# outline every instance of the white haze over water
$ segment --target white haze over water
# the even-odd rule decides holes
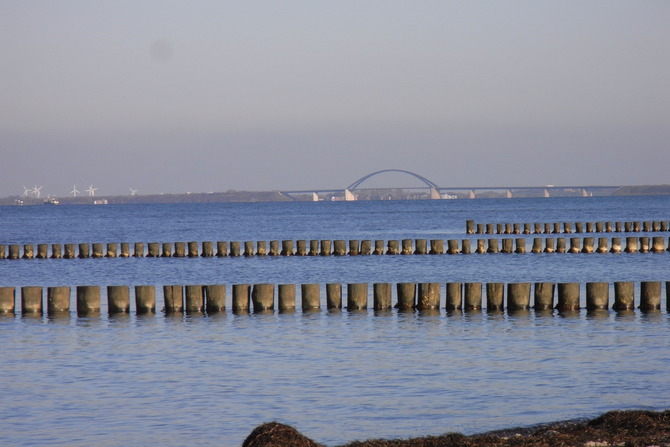
[[[607,184],[668,184],[667,167],[670,163],[670,3],[666,1],[374,1],[272,2],[190,1],[0,1],[0,196],[23,194],[22,186],[45,185],[42,194],[68,195],[75,183],[80,191],[94,183],[98,195],[128,194],[130,185],[142,194],[238,190],[342,188],[369,172],[398,167],[416,172],[442,186]],[[389,185],[410,186],[412,178],[385,178]]]

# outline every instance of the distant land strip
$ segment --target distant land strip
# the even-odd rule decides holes
[[[314,197],[309,194],[287,196],[279,191],[242,191],[231,190],[223,192],[164,194],[97,196],[56,197],[58,203],[73,205],[110,204],[138,204],[161,203],[210,203],[233,202],[288,202],[296,200],[303,201],[311,201]],[[662,185],[639,185],[623,186],[615,191],[610,195],[617,196],[670,195],[670,184]],[[47,203],[49,199],[43,198],[27,197],[17,195],[0,198],[0,205],[39,205]],[[505,194],[490,192],[485,194],[478,194],[478,198],[505,198]],[[514,198],[523,197],[524,187],[511,187],[515,192]],[[374,191],[380,191],[385,189],[393,190],[398,188],[379,188]],[[538,197],[529,193],[528,197]],[[427,195],[419,198],[428,199]]]

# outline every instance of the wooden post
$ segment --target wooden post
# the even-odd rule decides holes
[[[582,250],[582,253],[592,253],[594,252],[594,248],[595,238],[593,237],[586,237],[585,239],[584,237],[584,242]]]
[[[105,257],[111,258],[115,258],[117,257],[118,249],[118,244],[116,243],[107,243]]]
[[[138,243],[134,243],[134,249],[133,256],[136,257],[144,257],[145,253],[144,252],[144,243],[140,242],[136,242]]]
[[[97,314],[100,312],[100,286],[77,286],[76,290],[77,300],[77,312],[78,316],[87,316]]]
[[[485,225],[480,223],[478,223],[477,226],[476,234],[484,234],[485,232]]]
[[[522,254],[522,253],[526,253],[526,242],[525,238],[517,238],[515,241],[515,253]]]
[[[399,241],[397,240],[389,240],[387,244],[387,250],[386,254],[389,255],[396,255],[400,253],[399,246]]]
[[[310,240],[310,250],[308,253],[309,256],[315,256],[319,255],[319,241],[317,240]]]
[[[566,253],[567,249],[566,248],[566,238],[557,238],[556,243],[556,248],[555,252],[558,253]]]
[[[184,308],[183,299],[183,287],[180,285],[163,285],[165,313],[179,313],[183,312]]]
[[[609,252],[608,243],[608,239],[605,237],[601,237],[599,238],[598,239],[598,244],[597,253],[605,253]]]
[[[507,286],[507,307],[508,311],[525,310],[530,308],[530,283],[509,283]]]
[[[609,283],[605,282],[588,282],[586,285],[586,306],[587,310],[594,310],[609,309]]]
[[[594,232],[594,223],[592,222],[587,222],[586,225],[586,231],[587,233],[591,233]]]
[[[156,305],[156,299],[155,286],[151,285],[135,285],[135,296],[136,310],[137,314],[148,314],[155,313]]]
[[[70,302],[71,288],[66,286],[67,287],[47,287],[47,311],[49,315],[62,314],[67,313],[69,316],[70,308]]]
[[[417,304],[416,308],[420,310],[439,309],[440,307],[440,303],[441,283],[419,283],[418,287]]]
[[[470,244],[471,244],[469,239],[465,239],[461,241],[461,253],[464,254],[470,254],[471,252],[471,248]]]
[[[533,306],[535,310],[549,310],[553,309],[554,305],[554,295],[555,283],[540,282],[534,284],[534,304]]]
[[[451,239],[447,241],[447,254],[458,254],[459,252],[458,244],[458,240],[453,240]],[[435,253],[438,253],[437,249]],[[442,242],[441,239],[440,242]]]
[[[504,283],[486,283],[487,307],[487,312],[496,311],[502,311],[504,308]]]
[[[336,256],[344,256],[346,253],[346,244],[345,240],[339,239],[333,241],[333,255]]]
[[[203,241],[201,244],[201,257],[205,257],[209,258],[214,256],[213,241]]]
[[[38,244],[37,247],[37,253],[35,257],[35,258],[40,259],[44,259],[48,258],[48,244]]]
[[[554,245],[555,241],[554,238],[546,238],[545,241],[545,247],[544,252],[547,253],[554,253],[556,250]]]
[[[615,296],[613,308],[618,311],[626,310],[630,310],[634,309],[634,286],[633,282],[614,282],[614,288]]]
[[[500,252],[510,254],[508,253],[513,253],[513,240],[509,238],[503,238],[502,241],[502,248]]]
[[[542,227],[541,223],[534,223],[534,229],[533,233],[536,234],[541,234],[542,232]]]
[[[351,284],[347,284],[347,310],[359,310],[366,309],[367,307],[368,286],[367,283],[357,283]]]
[[[571,223],[569,222],[564,222],[563,225],[563,232],[567,234],[572,233]]]
[[[315,310],[320,309],[320,284],[301,284],[301,306],[303,311],[310,310]]]
[[[464,284],[464,311],[472,311],[481,310],[482,304],[482,282],[475,282],[473,283],[469,282]]]
[[[601,222],[596,222],[595,225],[595,232],[599,233],[603,232],[603,223]]]
[[[358,256],[360,252],[359,244],[359,240],[349,240],[349,249],[348,254],[351,256]]]
[[[392,308],[391,299],[391,294],[392,288],[390,283],[373,283],[373,308],[376,310],[383,310]]]
[[[643,311],[651,311],[660,309],[661,297],[661,281],[643,281],[640,285],[640,309]]]
[[[294,248],[293,244],[294,244],[293,240],[282,240],[282,246],[281,253],[279,253],[283,256],[292,256],[294,253]]]
[[[620,222],[615,222],[615,232],[622,232],[622,223]]]
[[[244,244],[244,249],[243,256],[246,257],[250,257],[254,256],[254,242],[252,241],[245,241]]]
[[[416,283],[397,283],[396,287],[397,297],[397,308],[403,310],[415,309],[416,291]]]
[[[123,258],[127,258],[130,257],[130,247],[129,243],[121,243],[120,246],[120,252],[119,257]],[[110,254],[110,248],[108,243],[108,257]],[[113,249],[114,251],[114,247],[110,247]]]
[[[241,245],[239,241],[231,241],[230,244],[230,256],[233,257],[237,257],[241,256]]]
[[[296,305],[296,284],[279,284],[278,287],[278,308],[279,312],[294,312]]]
[[[342,309],[342,285],[338,283],[330,283],[326,285],[326,289],[327,309]]]
[[[270,311],[274,309],[274,284],[254,284],[252,291],[252,300],[253,308],[254,312]]]
[[[298,240],[296,243],[297,246],[295,255],[300,256],[307,256],[308,251],[307,250],[307,241],[305,240]]]
[[[109,285],[107,288],[108,314],[124,313],[128,313],[130,309],[129,287],[125,285]]]
[[[226,286],[223,284],[215,284],[211,285],[205,285],[204,287],[206,307],[206,312],[209,314],[214,313],[221,312],[225,311],[226,303]]]
[[[430,249],[429,254],[444,254],[444,241],[441,239],[430,239]],[[454,241],[456,253],[458,252],[458,241]],[[451,242],[448,241],[449,250],[452,250]]]
[[[638,250],[638,237],[626,237],[626,247],[624,251],[627,253],[636,253]]]
[[[458,282],[450,282],[446,284],[446,306],[445,306],[448,311],[459,310],[462,308],[462,283]]]
[[[0,244],[0,259],[5,259],[7,258],[6,251],[6,247],[4,244]]]
[[[219,257],[227,257],[228,255],[228,242],[226,241],[217,241],[217,251],[216,256]]]
[[[402,249],[401,254],[403,255],[407,255],[412,254],[412,240],[410,239],[403,239],[402,242]]]
[[[487,225],[486,223],[486,233],[484,234],[494,234],[494,225],[492,223],[488,223]]]
[[[576,222],[575,225],[575,233],[583,233],[583,223],[581,222]]]
[[[513,229],[512,233],[515,234],[521,234],[520,225],[519,223],[514,223],[513,225]]]
[[[23,286],[21,289],[21,304],[22,314],[42,314],[43,308],[43,304],[42,287],[36,286]]]
[[[560,227],[560,223],[559,222],[555,222],[553,225],[553,233],[557,234],[561,233]]]
[[[16,291],[15,287],[0,287],[0,314],[15,314],[15,299]]]
[[[78,244],[78,257],[81,258],[89,258],[90,256],[90,247],[88,243],[82,243]]]
[[[73,259],[76,257],[75,248],[75,244],[74,244],[66,243],[68,244],[64,244],[64,251],[63,258],[68,259]],[[10,248],[11,250],[11,245]]]
[[[572,238],[570,238],[570,247],[568,251],[570,253],[577,253],[581,252],[580,245],[580,238],[576,237]]]
[[[473,234],[474,232],[474,221],[472,220],[466,220],[466,234]]]
[[[639,238],[640,245],[639,246],[639,251],[642,253],[648,253],[650,250],[650,238],[646,236],[643,236]]]
[[[360,255],[370,255],[372,251],[372,247],[371,242],[370,240],[363,240],[361,241],[360,250]]]
[[[198,242],[196,241],[192,241],[188,242],[188,257],[190,258],[199,257],[198,246]]]
[[[664,238],[665,237],[659,236],[654,236],[652,242],[652,252],[657,253],[661,253],[665,251]]]
[[[331,246],[331,241],[329,240],[321,240],[320,243],[321,250],[320,251],[320,255],[323,256],[330,256],[332,255]]]
[[[268,254],[267,250],[266,241],[257,241],[256,244],[256,255],[259,256],[265,256]]]
[[[560,311],[570,311],[579,310],[580,306],[580,287],[579,283],[558,283],[558,302],[556,308]]]
[[[162,243],[162,248],[161,257],[172,257],[172,244],[168,242],[164,242],[166,243]]]
[[[486,240],[482,239],[478,239],[477,242],[477,246],[476,253],[480,253],[479,254],[488,252],[487,251],[486,246]]]
[[[374,245],[374,251],[371,253],[374,255],[380,255],[384,254],[384,240],[375,240]]]
[[[91,257],[94,258],[100,258],[104,257],[103,246],[103,244],[99,243],[93,243],[92,246],[92,250]]]
[[[270,248],[269,255],[272,256],[279,256],[281,253],[279,240],[271,240],[270,243]]]
[[[25,259],[30,259],[34,258],[34,246],[31,244],[24,244],[24,250],[22,258]]]
[[[610,251],[612,253],[620,253],[622,252],[621,239],[620,237],[615,237],[613,238],[612,239],[612,243]]]
[[[174,244],[174,248],[173,257],[181,258],[186,257],[186,244],[183,242],[175,242]]]
[[[487,253],[498,253],[499,251],[498,244],[498,240],[493,238],[489,239],[488,240],[488,246]]]
[[[534,238],[533,241],[533,243],[531,251],[533,253],[541,253],[542,251],[542,238]]]
[[[185,303],[184,308],[187,313],[202,313],[204,310],[204,302],[203,289],[201,285],[186,285],[184,288]]]

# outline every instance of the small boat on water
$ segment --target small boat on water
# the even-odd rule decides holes
[[[44,200],[43,204],[48,205],[59,205],[60,203],[60,202],[57,198],[50,196],[48,198]]]

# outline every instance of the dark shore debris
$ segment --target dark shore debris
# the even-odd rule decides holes
[[[624,411],[612,411],[590,420],[577,420],[556,422],[528,427],[514,428],[467,436],[457,433],[448,433],[444,435],[395,440],[377,439],[351,442],[339,447],[481,447],[486,446],[551,447],[670,447],[670,410],[660,412],[641,410],[628,410]],[[270,422],[258,426],[245,440],[242,447],[323,447],[323,445],[309,439],[291,427],[277,422]]]

